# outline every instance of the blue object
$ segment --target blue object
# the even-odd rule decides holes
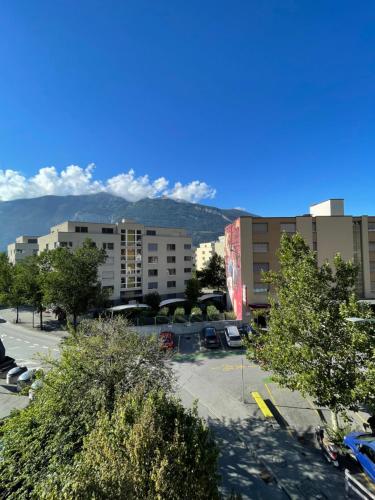
[[[365,472],[370,479],[375,483],[375,436],[372,434],[357,432],[353,432],[344,437],[344,444],[353,452],[354,456]]]

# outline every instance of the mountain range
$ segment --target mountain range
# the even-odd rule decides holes
[[[114,223],[122,219],[130,219],[150,226],[173,227],[185,228],[193,239],[193,244],[197,245],[202,242],[215,240],[220,235],[224,234],[224,227],[238,217],[244,215],[253,215],[239,209],[223,209],[205,205],[173,200],[169,198],[148,198],[133,202],[124,199],[107,193],[98,193],[87,195],[53,196],[45,196],[37,198],[0,201],[0,250],[5,251],[7,245],[15,240],[19,235],[31,235],[40,236],[48,233],[51,226],[58,224],[66,220],[73,220],[89,222],[107,222]]]

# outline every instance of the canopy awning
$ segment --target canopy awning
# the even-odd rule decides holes
[[[205,294],[198,298],[198,302],[201,302],[205,300],[216,298],[221,298],[225,295],[222,294],[210,293],[206,294]]]
[[[126,311],[132,309],[150,309],[150,306],[149,306],[145,304],[125,304],[127,305],[122,305],[114,306],[110,308],[106,309],[107,311],[114,312]]]
[[[160,308],[168,306],[173,304],[185,302],[188,300],[184,298],[171,298],[173,299],[168,299],[161,301],[159,306]]]

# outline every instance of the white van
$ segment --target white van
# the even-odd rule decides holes
[[[238,328],[235,326],[227,326],[224,331],[226,340],[228,347],[242,347],[243,345],[241,337]]]

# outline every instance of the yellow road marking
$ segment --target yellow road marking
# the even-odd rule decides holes
[[[258,392],[255,391],[251,393],[251,394],[255,401],[258,405],[261,411],[266,418],[273,418],[273,415],[269,408],[266,404],[261,396]]]
[[[270,397],[271,401],[275,407],[278,411],[281,416],[286,423],[286,429],[288,433],[291,437],[295,437],[292,430],[290,428],[288,423],[282,416],[282,414],[279,407],[276,402],[275,398],[274,398],[272,393],[267,383],[264,383],[265,387]]]
[[[233,371],[237,370],[241,370],[243,368],[253,368],[253,366],[251,365],[234,365],[224,364],[226,365],[221,365],[218,367],[213,367],[210,369],[215,370],[221,370],[225,372]]]

